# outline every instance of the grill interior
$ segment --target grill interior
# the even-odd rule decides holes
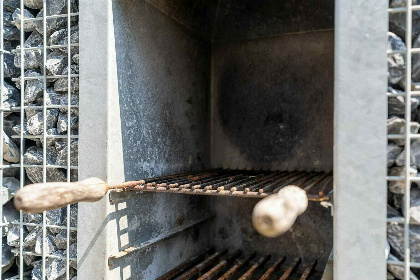
[[[226,258],[227,262],[215,278],[220,276],[237,263],[255,252],[255,256],[230,279],[237,279],[263,257],[271,255],[271,259],[260,265],[251,277],[258,280],[281,256],[287,260],[275,270],[271,279],[279,279],[297,256],[303,261],[290,279],[299,279],[311,262],[317,260],[315,279],[326,263],[332,248],[332,213],[318,203],[310,203],[306,212],[298,218],[292,229],[280,237],[271,239],[259,235],[253,227],[251,219],[252,211],[259,199],[274,193],[286,185],[297,185],[306,190],[310,201],[328,200],[332,184],[333,151],[334,1],[242,1],[117,1],[113,2],[113,21],[118,79],[118,105],[113,113],[120,118],[121,127],[115,127],[121,137],[122,159],[116,158],[108,167],[122,169],[125,181],[144,179],[144,183],[128,191],[114,191],[110,193],[111,211],[107,217],[117,226],[108,230],[109,243],[115,246],[107,262],[115,279],[135,276],[139,279],[155,279],[181,265],[184,269],[177,277],[209,257],[211,253],[183,266],[184,262],[212,247],[217,252],[227,251],[222,257],[211,262],[191,279],[200,277]],[[81,119],[80,136],[85,132],[92,134],[91,127]],[[89,249],[90,239],[81,235],[79,242]],[[89,215],[95,210],[81,204],[80,211]],[[81,162],[81,173],[91,168],[87,162]],[[80,154],[88,157],[88,150],[81,147]],[[79,227],[91,227],[90,223],[82,221]],[[242,252],[241,256],[228,257],[238,251]]]

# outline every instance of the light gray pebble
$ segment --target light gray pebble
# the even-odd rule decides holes
[[[4,131],[3,132],[3,156],[4,160],[9,161],[7,162],[15,163],[19,162],[20,158],[20,151],[16,144],[15,144],[9,136],[8,137]]]
[[[404,194],[405,192],[405,182],[403,181],[391,181],[388,183],[388,187],[389,191],[395,194]],[[389,175],[392,176],[405,176],[405,167],[394,167],[390,169]],[[412,177],[416,176],[418,172],[416,167],[412,166],[411,168],[410,166],[410,173]]]
[[[4,273],[9,270],[12,266],[16,257],[15,256],[12,252],[12,247],[7,244],[7,242],[6,238],[3,238],[2,243],[2,273]]]
[[[388,67],[388,82],[391,84],[399,84],[400,80],[404,78],[405,74],[405,55],[400,53],[395,54],[387,55]],[[406,47],[402,39],[393,33],[388,32],[388,51],[405,51]]]
[[[51,52],[47,57],[46,65],[45,65],[50,75],[58,75],[62,73],[65,67],[67,67],[67,58],[64,53],[58,52]]]
[[[44,112],[40,112],[30,118],[27,122],[27,128],[28,132],[32,135],[41,135],[44,131]],[[59,114],[59,110],[57,109],[48,109],[46,112],[46,127],[47,129],[56,128],[57,126],[57,122]]]
[[[12,17],[15,25],[20,31],[21,27],[20,25],[21,21],[21,12],[20,8],[18,8],[13,12]],[[35,30],[35,24],[32,20],[32,22],[26,22],[24,25],[24,31],[26,32],[30,32]],[[24,9],[23,15],[24,13],[24,18],[34,18],[34,16],[26,9]]]
[[[1,191],[2,201],[2,205],[6,204],[9,201],[14,197],[17,191],[20,187],[20,181],[13,177],[4,177],[3,179]]]

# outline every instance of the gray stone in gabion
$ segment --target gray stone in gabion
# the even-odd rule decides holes
[[[2,236],[3,237],[7,236],[8,232],[12,229],[13,225],[10,223],[14,222],[18,222],[20,217],[19,213],[15,208],[13,204],[13,201],[10,201],[4,205],[3,206],[3,223],[7,225],[3,227]]]
[[[47,69],[49,74],[54,75],[60,75],[67,66],[67,59],[66,55],[60,52],[51,52],[47,57],[46,65],[45,65]]]
[[[39,147],[31,147],[26,150],[24,157],[25,164],[30,164],[43,165],[43,149]],[[66,182],[66,176],[63,170],[54,168],[47,168],[47,182]],[[34,183],[41,183],[43,180],[43,167],[25,167],[26,173],[30,180]],[[47,157],[46,159],[47,165],[55,165],[56,159],[56,153],[47,147]]]
[[[4,10],[10,12],[14,12],[19,6],[20,8],[20,0],[4,0],[3,2],[3,6]]]
[[[43,280],[42,277],[42,260],[40,260],[32,263],[33,267],[32,272],[32,280]]]
[[[47,254],[51,254],[57,250],[52,239],[52,233],[51,235],[48,231],[46,232],[45,247],[43,248],[43,238],[42,234],[38,235],[36,241],[35,245],[34,252],[38,254],[42,254],[44,248],[44,252]]]
[[[419,170],[420,166],[420,139],[415,139],[417,140],[413,141],[410,147],[410,154],[411,158],[410,160],[412,165],[415,165]],[[405,163],[406,154],[405,150],[403,150],[396,160],[396,164],[399,166],[403,166]]]
[[[55,144],[58,139],[56,138],[47,138],[46,144],[47,142],[47,147],[51,147],[54,148]],[[47,129],[47,135],[58,135],[58,132],[56,128],[49,128],[51,129]],[[40,139],[35,140],[37,144],[39,147],[43,147],[44,145],[44,139],[42,138]]]
[[[62,112],[67,112],[67,110],[68,110],[66,106],[68,106],[68,94],[66,93],[65,92],[62,96],[60,103],[61,106],[65,106],[64,107],[59,110]],[[79,95],[77,94],[71,94],[70,99],[70,103],[72,106],[76,106],[79,105]],[[72,108],[71,110],[71,114],[74,115],[78,115],[79,111],[78,108]]]
[[[70,244],[69,249],[69,255],[71,259],[76,259],[77,257],[77,242]],[[75,269],[77,269],[77,262],[73,260],[70,260],[70,266]]]
[[[16,135],[20,135],[21,133],[21,126],[22,125],[18,124],[16,125],[12,128],[13,130],[13,134]],[[27,130],[27,124],[24,124],[23,136],[24,135],[30,135],[30,134]]]
[[[24,3],[25,6],[32,9],[42,9],[43,7],[43,0],[25,0]],[[47,2],[48,4],[48,1]]]
[[[70,226],[73,227],[77,227],[77,221],[78,209],[78,205],[76,204],[74,204],[70,206]],[[64,211],[63,214],[64,218],[63,221],[63,225],[67,225],[67,211]]]
[[[44,112],[40,112],[33,116],[27,121],[27,128],[28,132],[32,135],[41,135],[44,131]],[[59,114],[59,110],[57,109],[48,109],[46,112],[46,128],[49,129],[54,128],[57,126],[57,122]]]
[[[63,10],[67,4],[67,0],[47,0],[47,15],[53,15],[62,13]]]
[[[404,279],[404,267],[402,266],[387,264],[387,268],[389,272],[391,272],[393,276],[394,276],[398,279]],[[396,257],[391,254],[389,254],[388,259],[390,261],[399,261],[397,257]],[[410,280],[418,280],[418,279],[414,274],[414,273],[410,271]]]
[[[393,117],[387,120],[387,126],[388,134],[404,134],[405,132],[405,119],[397,117]],[[420,128],[420,124],[418,123],[412,122],[411,129],[411,133],[413,134],[417,134]],[[404,140],[402,139],[392,139],[394,140],[389,140],[400,146],[404,146]]]
[[[66,263],[64,260],[58,259],[47,258],[46,265],[46,278],[49,280],[54,280],[66,274]]]
[[[391,181],[388,183],[388,187],[389,191],[395,194],[404,194],[405,192],[405,182],[403,181]],[[390,169],[389,175],[392,176],[405,176],[405,167],[394,167]],[[411,168],[410,166],[410,175],[414,177],[415,176],[416,176],[418,172],[416,167],[412,166]]]
[[[388,67],[388,82],[391,84],[399,84],[400,80],[404,78],[405,74],[405,55],[397,53],[398,54],[387,55]],[[405,51],[406,47],[405,44],[400,37],[388,31],[388,51]]]
[[[26,119],[29,119],[35,115],[40,112],[42,112],[42,109],[35,109],[31,108],[27,108],[26,107],[25,112]],[[26,104],[29,106],[37,106],[37,104]]]
[[[19,72],[14,63],[14,56],[9,54],[4,54],[4,59],[3,63],[4,75],[5,78],[13,78],[18,76],[19,74]]]
[[[32,264],[34,261],[39,259],[39,257],[31,255],[24,254],[23,257],[23,259],[26,265],[32,265]],[[17,266],[20,266],[20,262],[18,261],[16,262]]]
[[[41,236],[42,238],[42,228],[38,227],[36,228],[35,228],[27,234],[24,238],[24,243],[23,247],[27,250],[33,251],[35,247],[38,237]]]
[[[25,69],[30,70],[34,70],[39,69],[41,68],[43,64],[43,60],[42,51],[40,50],[28,50],[24,52],[25,68]],[[15,55],[14,58],[14,63],[17,68],[21,68],[21,59],[20,46],[18,46],[17,49],[18,50]]]
[[[5,81],[3,81],[2,95],[3,101],[8,100],[6,99],[13,98],[14,96],[15,100],[19,95],[18,90],[14,87]]]
[[[57,80],[54,84],[54,90],[60,92],[67,92],[68,90],[68,85],[67,78],[59,78],[61,79],[57,79]],[[78,93],[79,89],[79,79],[78,77],[75,77],[71,78],[71,92],[74,93]]]
[[[76,140],[74,141],[72,141],[70,147],[70,161],[72,166],[77,166],[78,164],[78,141]],[[66,144],[66,146],[63,149],[59,150],[57,150],[58,154],[57,155],[57,159],[56,164],[58,165],[67,166],[68,149]]]
[[[63,220],[64,218],[62,209],[55,209],[57,210],[48,211],[46,214],[46,224],[48,225],[52,225],[59,226],[63,225]],[[59,230],[61,229],[56,228],[50,228],[50,231],[55,234],[61,231]]]
[[[3,132],[3,159],[9,162],[15,163],[19,162],[20,158],[20,154],[19,156],[20,151],[16,144],[12,141],[12,139]]]
[[[8,109],[9,109],[19,106],[19,102],[14,99],[10,98],[9,99],[3,102],[3,108]],[[4,116],[8,116],[13,113],[11,112],[4,112]]]
[[[11,230],[8,231],[7,236],[7,244],[10,246],[15,247],[19,247],[19,242],[20,242],[19,238],[20,238],[19,232],[19,227],[18,225],[14,225],[11,229]]]
[[[66,234],[63,235],[60,233],[57,234],[52,236],[52,238],[56,247],[59,249],[64,250],[67,248],[67,239]]]
[[[78,180],[78,171],[73,169],[72,169],[70,173],[71,175],[71,182],[77,182]]]
[[[13,127],[19,124],[20,124],[20,116],[16,114],[12,114],[4,118],[3,123],[3,128],[4,132],[8,135],[17,135],[13,129]]]
[[[387,205],[387,218],[391,218],[400,217],[401,215],[401,213],[397,210],[388,204]]]
[[[25,223],[40,224],[42,223],[42,214],[34,213],[24,213],[23,216],[23,220]],[[27,225],[26,227],[28,230],[30,232],[36,228],[37,227],[33,226]]]
[[[72,59],[74,63],[79,64],[79,54],[78,53],[74,55],[73,55]]]
[[[68,43],[68,35],[67,28],[63,28],[63,29],[58,30],[51,34],[49,41],[50,45],[67,45]],[[79,41],[79,33],[78,26],[73,26],[72,28],[71,26],[71,31],[70,42],[71,44],[80,42]]]
[[[410,220],[416,222],[420,222],[420,189],[416,187],[415,187],[411,189],[410,194]],[[405,206],[404,208],[405,202],[403,198],[402,203],[402,210],[405,217]]]
[[[20,39],[20,32],[12,22],[13,21],[12,12],[9,12],[5,11],[4,14],[4,39],[9,41],[18,40]]]
[[[57,127],[58,133],[63,134],[61,133],[67,132],[68,128],[68,114],[65,112],[60,112],[57,122]],[[71,129],[77,129],[78,127],[78,116],[73,114],[72,114],[70,118],[70,125]]]
[[[390,280],[395,280],[396,278],[389,272],[387,272],[387,278],[385,279]]]
[[[20,181],[13,177],[4,177],[3,180],[2,189],[1,187],[2,205],[4,205],[5,204],[12,199],[15,195],[20,186]]]
[[[53,32],[59,29],[64,28],[67,26],[67,18],[55,18],[47,20],[47,36],[51,35]],[[44,33],[42,20],[41,21],[35,22],[35,28],[40,34]],[[41,9],[39,13],[38,12],[37,17],[42,17],[43,15],[43,9]],[[73,16],[72,20],[72,24],[77,21],[76,20]]]
[[[397,158],[401,153],[403,150],[403,148],[399,146],[394,143],[389,143],[387,147],[387,166],[390,167],[394,165]]]
[[[20,173],[19,172],[19,167],[8,167],[10,168],[5,168],[3,171],[3,176],[8,177],[18,177]],[[11,165],[11,163],[4,160],[2,165],[9,166]]]
[[[395,33],[399,36],[403,38],[405,34],[406,18],[404,13],[390,13],[389,16],[389,30]],[[420,33],[420,14],[417,10],[412,13],[412,33],[413,37],[414,37]],[[394,0],[390,1],[390,7],[404,7],[405,5],[402,0]],[[414,5],[416,2],[416,0],[414,0],[413,3]]]
[[[387,228],[387,239],[391,246],[394,250],[396,257],[401,258],[404,256],[404,224],[399,224],[395,222],[389,222]],[[420,226],[411,225],[409,232],[409,238],[411,253],[411,260],[414,262],[420,262]]]
[[[57,92],[50,88],[47,88],[46,93],[45,91],[46,100],[46,104],[47,106],[56,105],[60,105],[63,94]],[[43,105],[44,103],[44,99],[42,95],[41,97],[37,99],[37,104],[39,105]]]
[[[21,28],[20,23],[21,25],[21,12],[20,8],[18,8],[13,12],[12,16],[15,26],[20,30]],[[27,32],[31,32],[35,30],[35,23],[33,22],[28,22],[24,23],[24,31]],[[34,16],[26,9],[24,9],[23,15],[24,13],[24,18],[34,18]]]
[[[42,80],[34,79],[32,80],[27,80],[25,84],[24,99],[25,97],[25,104],[30,105],[29,103],[34,102],[40,98],[42,97],[44,88]],[[25,77],[38,77],[42,75],[36,71],[30,70],[29,70],[25,72]],[[20,88],[20,79],[16,84],[17,87]],[[33,110],[35,109],[30,109]]]
[[[36,31],[33,31],[27,39],[26,39],[24,44],[25,48],[37,47],[41,47],[43,44],[43,35]]]
[[[7,238],[3,238],[2,247],[2,273],[4,273],[9,270],[12,266],[16,257],[15,256],[12,252],[12,247],[7,244],[6,239]]]

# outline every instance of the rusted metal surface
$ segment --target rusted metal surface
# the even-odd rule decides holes
[[[189,259],[168,272],[157,279],[160,280],[169,280],[173,279],[182,280],[188,279],[207,280],[213,279],[226,280],[232,279],[247,280],[265,280],[274,279],[280,272],[280,266],[287,260],[284,256],[276,258],[274,262],[267,268],[263,267],[270,259],[272,255],[261,255],[256,259],[256,253],[250,254],[241,259],[242,252],[239,250],[229,254],[227,250],[220,251],[215,253],[213,247],[200,254]],[[321,276],[314,271],[317,264],[317,260],[313,261],[305,270],[302,275],[298,268],[302,259],[298,257],[294,259],[281,276],[279,280],[296,279],[306,280],[313,279],[320,279]]]
[[[288,267],[288,268],[280,278],[279,280],[285,280],[289,279],[292,274],[297,268],[301,261],[301,258],[295,258],[295,259],[292,264],[292,265]]]
[[[318,194],[320,196],[322,196],[326,194],[327,187],[333,182],[333,176],[331,176],[323,185],[321,188],[321,189]]]
[[[256,253],[253,253],[244,259],[239,261],[235,264],[225,273],[218,279],[220,280],[227,280],[232,279],[233,275],[243,267],[249,263],[256,255]]]
[[[312,262],[307,268],[302,275],[300,279],[301,280],[305,280],[309,279],[310,276],[313,271],[314,271],[317,264],[317,261],[316,260]]]
[[[118,191],[162,192],[205,195],[263,198],[277,192],[282,188],[289,185],[294,185],[306,189],[309,201],[328,201],[330,198],[325,193],[332,180],[332,173],[322,172],[312,172],[264,171],[253,171],[216,169],[207,171],[170,175],[137,181],[111,186]]]
[[[216,265],[200,277],[199,276],[198,280],[207,280],[211,279],[216,276],[219,273],[226,267],[228,263],[232,262],[232,260],[240,256],[241,255],[241,251],[237,250],[239,251],[237,251],[226,258],[222,260]]]
[[[270,278],[270,277],[277,268],[285,261],[285,257],[281,257],[281,258],[268,268],[267,270],[259,280],[266,280]]]
[[[307,192],[308,192],[314,187],[318,185],[322,182],[329,176],[330,176],[330,173],[323,173],[325,174],[320,173],[322,174],[317,177],[319,178],[317,178],[307,186],[303,189]]]
[[[211,255],[195,266],[183,274],[177,279],[179,280],[185,280],[193,278],[205,269],[210,265],[215,262],[222,256],[227,253],[227,252],[226,248],[225,250],[218,252],[215,253]]]
[[[239,279],[240,280],[246,280],[251,279],[252,276],[258,268],[268,261],[271,257],[271,255],[267,255],[267,256],[262,257],[247,270]]]
[[[202,253],[196,256],[194,256],[184,262],[166,273],[158,278],[156,279],[159,280],[167,280],[172,279],[183,272],[184,271],[194,264],[202,260],[205,256],[206,255],[213,252],[214,250],[213,248],[209,248]]]

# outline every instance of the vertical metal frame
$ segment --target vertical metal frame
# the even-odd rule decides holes
[[[386,242],[386,125],[387,105],[385,93],[387,88],[386,48],[388,23],[388,0],[368,1],[356,0],[352,1],[335,1],[335,69],[334,132],[334,271],[334,280],[375,279],[386,279],[386,261],[384,257],[384,250]]]

